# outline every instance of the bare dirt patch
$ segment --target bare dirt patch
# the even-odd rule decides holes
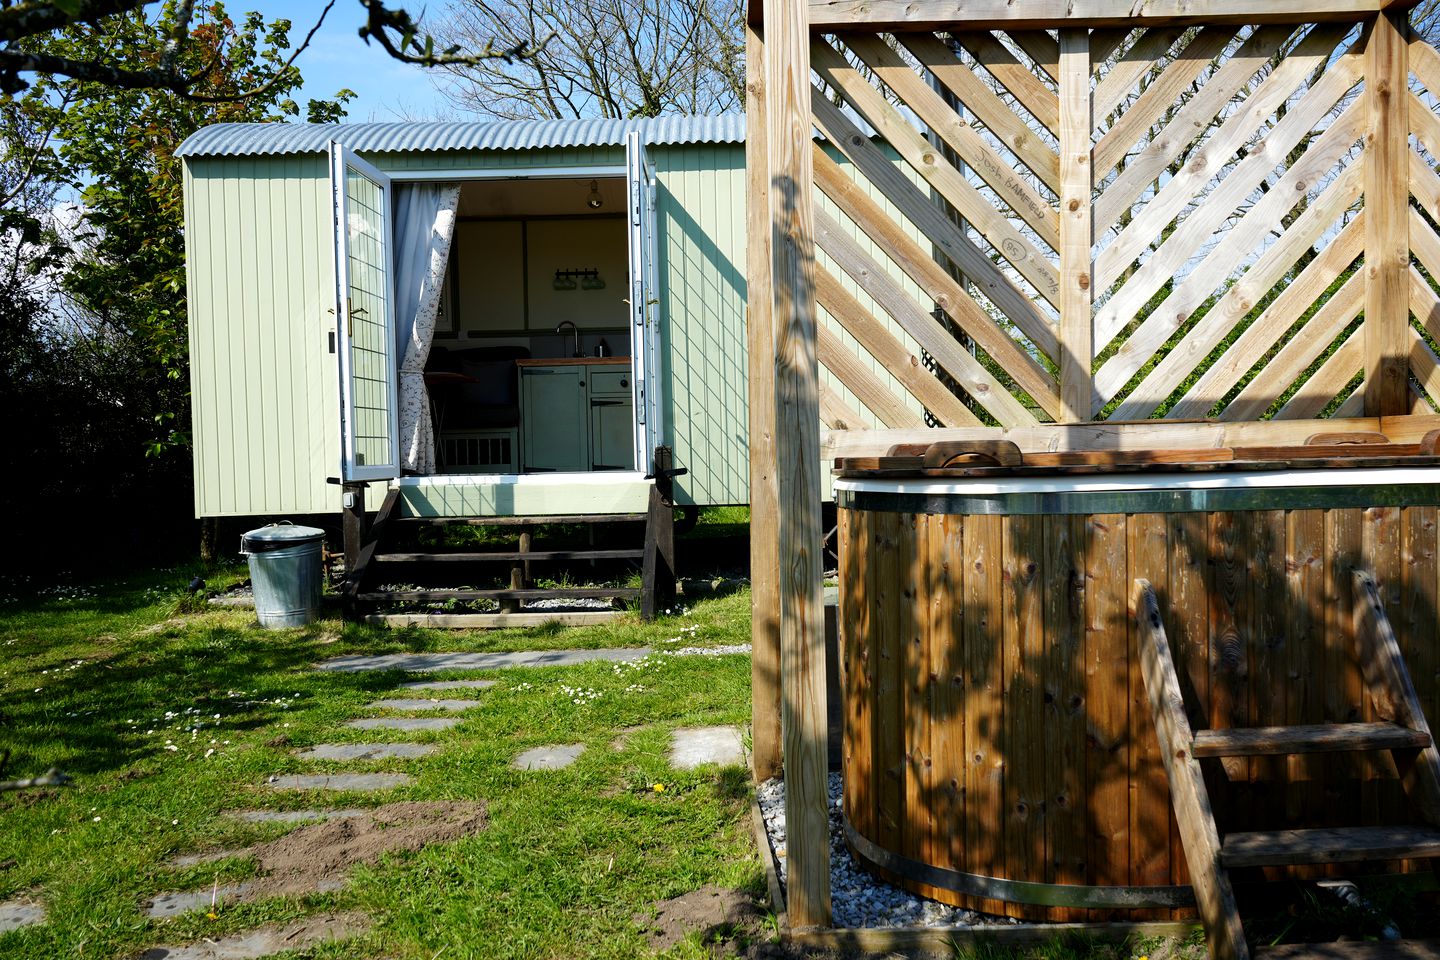
[[[355,816],[304,825],[275,840],[239,850],[223,852],[230,857],[245,857],[255,860],[257,877],[247,882],[237,899],[250,900],[336,889],[343,884],[352,867],[372,863],[388,852],[416,851],[430,844],[453,841],[483,831],[488,825],[487,807],[483,802],[401,802],[378,807]]]
[[[290,894],[318,889],[346,875],[354,866],[376,862],[383,854],[399,851],[415,851],[434,843],[449,842],[484,830],[488,824],[488,811],[484,802],[407,802],[380,806],[362,816],[327,821],[301,827],[276,840],[249,848],[260,873],[249,896],[257,898]]]
[[[747,944],[759,935],[766,914],[745,891],[708,885],[689,893],[654,903],[654,918],[644,913],[636,914],[634,920],[643,930],[652,948],[658,952],[667,950],[682,942],[689,934],[698,932],[703,943],[729,955],[734,946]]]

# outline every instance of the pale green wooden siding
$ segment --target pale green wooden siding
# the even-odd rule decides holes
[[[657,177],[657,246],[663,353],[660,376],[666,402],[665,435],[678,463],[690,472],[675,481],[684,503],[727,504],[748,502],[748,419],[745,317],[745,171],[742,145],[700,145],[651,149]]]
[[[338,497],[325,478],[337,474],[339,459],[338,371],[327,341],[333,322],[334,267],[330,233],[328,169],[325,157],[314,156],[198,158],[186,162],[186,229],[196,513],[200,516],[300,514],[338,510]]]
[[[441,151],[430,153],[363,153],[364,158],[386,172],[434,171],[440,173],[451,171],[504,170],[520,168],[588,167],[597,166],[624,167],[626,160],[624,147],[584,147],[521,151]],[[523,173],[523,169],[516,169],[516,175]]]
[[[339,492],[324,479],[338,475],[340,457],[338,368],[327,341],[333,326],[334,271],[327,158],[319,155],[274,157],[192,158],[186,161],[186,210],[197,515],[285,515],[338,511]],[[681,503],[723,504],[748,502],[747,357],[745,327],[745,171],[742,145],[696,144],[650,148],[657,175],[657,248],[662,352],[658,375],[665,402],[664,436],[689,474],[676,480]],[[531,151],[465,151],[424,154],[370,154],[366,158],[387,171],[469,171],[624,165],[624,149],[606,147]],[[897,269],[860,234],[862,244],[894,273]],[[881,310],[873,312],[915,350]]]

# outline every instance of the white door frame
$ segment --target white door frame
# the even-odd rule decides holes
[[[346,481],[394,479],[399,476],[398,358],[394,357],[395,343],[393,242],[393,209],[391,203],[391,178],[340,143],[332,140],[329,146],[336,281],[334,307],[341,393],[341,476]],[[351,339],[349,247],[349,199],[346,174],[352,169],[379,186],[382,195],[383,215],[380,243],[385,270],[383,337],[391,362],[386,384],[386,398],[390,444],[389,462],[381,464],[358,464],[355,431],[355,405],[353,344]]]
[[[635,462],[637,469],[649,472],[651,455],[663,436],[659,381],[659,322],[655,239],[656,229],[655,202],[656,178],[639,132],[631,130],[626,137],[627,179],[627,227],[628,231],[632,370],[632,393],[635,416]]]

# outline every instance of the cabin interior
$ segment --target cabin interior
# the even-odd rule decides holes
[[[634,469],[634,428],[629,327],[626,186],[623,177],[517,178],[468,181],[463,183],[445,288],[425,376],[436,436],[436,472],[451,474],[578,472]]]

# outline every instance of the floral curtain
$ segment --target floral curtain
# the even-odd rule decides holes
[[[404,471],[426,474],[435,472],[435,447],[431,413],[423,373],[432,342],[453,237],[461,185],[453,183],[398,184],[396,188],[394,241],[396,249],[395,319],[399,362],[398,392],[400,435],[400,467]]]

